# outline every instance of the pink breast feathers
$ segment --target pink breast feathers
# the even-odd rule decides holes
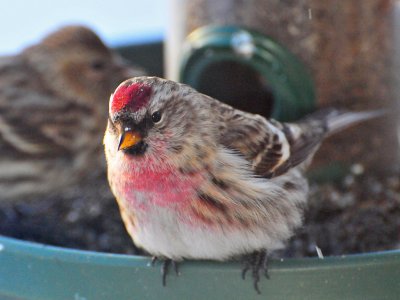
[[[151,91],[151,87],[142,83],[134,83],[129,85],[121,85],[115,92],[112,99],[111,108],[111,113],[119,112],[124,109],[126,109],[134,112],[147,105],[150,98]]]

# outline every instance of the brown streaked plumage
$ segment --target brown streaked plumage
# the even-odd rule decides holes
[[[186,85],[154,77],[137,77],[126,81],[120,85],[110,99],[110,115],[104,139],[110,185],[123,214],[135,214],[135,229],[124,216],[126,228],[137,246],[141,247],[151,254],[169,260],[200,259],[226,260],[235,256],[256,253],[252,264],[255,286],[257,290],[260,270],[266,270],[266,252],[280,249],[302,223],[303,210],[306,204],[308,185],[303,173],[308,164],[324,137],[353,123],[380,115],[380,112],[345,113],[332,110],[318,113],[296,123],[283,123],[240,111],[198,92]],[[124,137],[128,133],[141,135],[140,141],[127,143]],[[121,138],[124,142],[124,148],[120,149]],[[147,96],[143,100],[144,90]]]
[[[41,42],[26,49],[17,56],[0,57],[0,201],[23,201],[29,198],[39,197],[53,193],[61,193],[62,189],[82,181],[88,176],[104,169],[101,141],[104,128],[103,120],[107,117],[108,104],[105,100],[120,81],[132,76],[141,74],[140,70],[132,68],[125,63],[121,57],[108,49],[94,32],[83,26],[67,26],[45,37]]]

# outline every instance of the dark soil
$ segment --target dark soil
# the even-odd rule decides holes
[[[283,255],[288,257],[317,256],[316,246],[320,248],[324,255],[339,255],[395,249],[400,249],[400,180],[399,171],[384,175],[358,174],[351,173],[336,183],[312,184],[311,189],[308,209],[305,215],[305,224],[291,240]],[[360,173],[358,164],[355,169],[356,173]]]
[[[118,206],[108,187],[106,179],[94,179],[90,183],[70,189],[63,195],[54,195],[47,198],[34,200],[27,203],[0,205],[0,234],[20,239],[64,247],[105,252],[139,254],[127,233],[120,217]]]
[[[305,224],[290,241],[287,248],[276,254],[287,257],[317,256],[316,247],[317,245],[325,256],[394,249],[400,248],[400,178],[398,172],[381,176],[362,174],[362,166],[354,166],[353,171],[337,183],[311,184],[309,207],[305,216]],[[54,196],[25,203],[0,205],[0,234],[26,240],[72,248],[117,253],[140,254],[131,241],[121,221],[117,205],[104,180],[98,179],[85,187],[77,187],[68,191],[64,196]]]

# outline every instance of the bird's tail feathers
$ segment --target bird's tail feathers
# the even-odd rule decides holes
[[[376,118],[385,115],[389,113],[389,110],[385,109],[374,110],[368,111],[354,112],[343,110],[333,109],[327,108],[329,109],[323,109],[309,115],[302,120],[306,123],[311,124],[316,122],[320,124],[325,127],[325,132],[326,136],[336,133],[360,122],[370,119]]]
[[[348,127],[367,120],[376,118],[387,114],[389,110],[383,109],[368,111],[355,112],[343,111],[333,111],[329,114],[326,117],[327,135],[331,135]]]

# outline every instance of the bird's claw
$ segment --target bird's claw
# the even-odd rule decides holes
[[[267,251],[263,250],[265,251],[256,251],[246,258],[244,267],[242,271],[242,277],[244,280],[246,274],[249,269],[252,269],[252,274],[254,285],[254,287],[258,294],[261,294],[258,283],[259,283],[260,279],[260,274],[264,273],[264,276],[268,279],[270,278],[268,272],[268,258]]]
[[[163,262],[161,267],[162,283],[163,286],[166,286],[166,279],[169,272],[170,267],[171,263],[173,267],[177,276],[180,276],[179,267],[178,269],[178,264],[176,261],[169,259],[165,259]],[[159,260],[158,257],[154,256],[151,261],[151,266],[154,266],[157,260]]]
[[[158,258],[157,256],[153,256],[151,260],[151,265],[153,268],[156,262],[157,262]]]

